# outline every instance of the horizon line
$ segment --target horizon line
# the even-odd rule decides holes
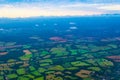
[[[2,18],[15,19],[19,18],[20,19],[29,18],[33,18],[44,17],[42,18],[47,17],[87,17],[100,16],[120,16],[120,14],[95,14],[91,15],[60,15],[48,16],[36,16],[24,17],[0,17],[0,20]]]

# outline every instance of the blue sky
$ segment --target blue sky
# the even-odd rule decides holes
[[[8,17],[12,18],[21,17],[26,17],[43,16],[69,16],[67,15],[72,16],[82,16],[93,15],[110,14],[120,14],[120,0],[0,0],[0,17]]]

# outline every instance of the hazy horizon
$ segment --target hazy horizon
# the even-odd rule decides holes
[[[45,16],[86,16],[93,15],[110,14],[120,14],[120,1],[118,0],[115,1],[111,0],[105,0],[107,1],[101,0],[64,0],[66,1],[60,0],[62,1],[54,0],[51,1],[47,0],[24,0],[18,1],[20,0],[1,0],[0,3],[0,17],[15,18],[20,17],[24,18],[28,17]]]

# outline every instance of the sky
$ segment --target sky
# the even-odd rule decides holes
[[[20,17],[21,18],[29,17],[44,16],[83,16],[94,15],[111,14],[120,14],[120,0],[0,0],[0,17],[16,18]]]

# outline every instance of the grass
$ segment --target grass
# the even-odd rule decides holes
[[[76,55],[77,54],[77,50],[70,50],[70,51],[72,55]]]
[[[35,79],[33,80],[44,80],[44,77],[39,77]]]
[[[94,71],[99,71],[102,70],[98,67],[90,67],[87,69]]]
[[[49,54],[50,53],[46,51],[42,51],[41,54],[41,56],[44,56]]]
[[[29,67],[30,71],[35,71],[36,69],[32,66]]]
[[[64,67],[63,67],[60,65],[55,65],[57,66],[50,67],[49,70],[61,71],[64,71]]]
[[[88,50],[80,49],[79,52],[83,54],[88,52]]]
[[[17,80],[30,80],[30,78],[20,76],[20,78],[19,76]]]
[[[23,48],[26,49],[30,48],[32,47],[28,45],[24,45]]]
[[[8,79],[13,79],[19,77],[15,74],[11,74],[7,75]]]
[[[38,71],[35,71],[31,72],[31,73],[36,76],[40,76],[41,75]]]
[[[77,67],[72,67],[68,68],[65,69],[69,70],[76,70],[80,68]]]
[[[74,66],[88,66],[91,65],[84,62],[78,61],[74,61],[76,62],[72,62],[70,63]]]
[[[50,65],[49,63],[43,63],[39,65],[42,66],[42,67]]]
[[[66,48],[58,47],[60,48],[53,48],[49,51],[51,51],[53,55],[54,54],[57,56],[61,56],[69,54],[68,53],[66,50]]]
[[[43,59],[45,60],[41,60],[40,62],[45,63],[52,63],[52,60],[50,59]]]
[[[41,73],[45,72],[47,70],[44,68],[40,68],[37,70]]]
[[[19,58],[22,60],[29,60],[32,56],[32,54],[27,54],[22,56]]]
[[[17,72],[17,74],[22,75],[26,73],[25,70],[26,69],[18,69]]]
[[[0,80],[4,80],[2,75],[1,77],[0,75]]]
[[[112,62],[105,59],[97,59],[97,63],[101,66],[103,67],[114,66],[114,64]]]
[[[24,76],[27,77],[31,79],[34,79],[34,76],[30,74]]]

